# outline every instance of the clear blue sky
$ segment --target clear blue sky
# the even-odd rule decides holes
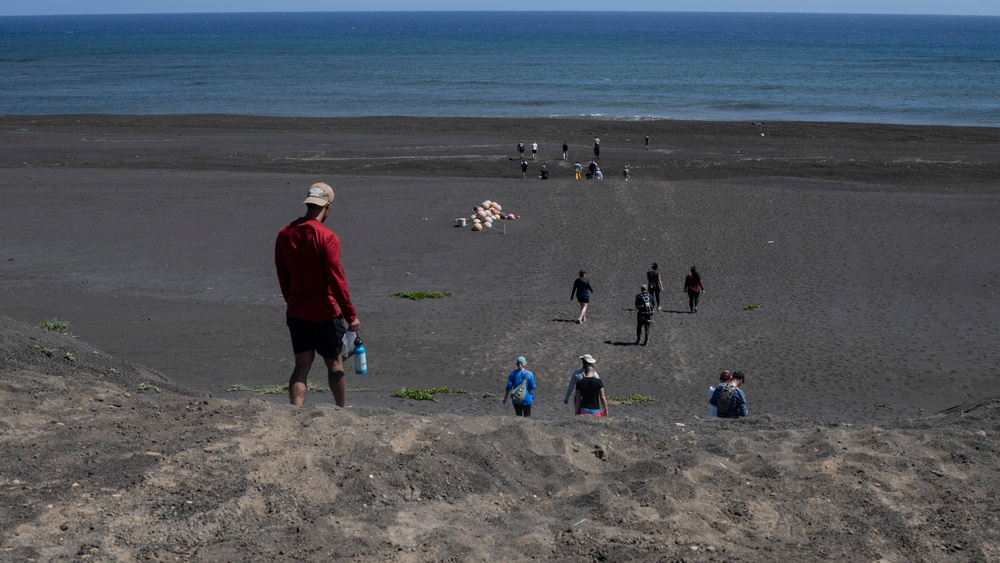
[[[625,11],[665,11],[777,12],[919,14],[1000,15],[1000,0],[526,0],[502,2],[495,0],[368,0],[362,2],[339,0],[3,0],[0,4],[0,15],[24,15],[218,12],[393,10],[403,11],[422,10],[486,10],[517,11],[521,10],[582,11],[620,10]]]

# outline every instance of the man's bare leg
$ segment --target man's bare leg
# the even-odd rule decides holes
[[[315,351],[307,351],[295,355],[295,365],[289,381],[289,395],[290,403],[294,406],[302,406],[306,395],[307,387],[306,385],[308,373],[315,358]]]
[[[342,358],[339,354],[334,358],[324,358],[328,371],[329,385],[334,396],[336,405],[340,407],[346,407],[347,379],[344,371]]]

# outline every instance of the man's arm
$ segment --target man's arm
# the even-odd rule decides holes
[[[567,404],[575,389],[576,384],[578,380],[573,374],[571,376],[565,395],[564,400],[564,404]]]
[[[275,243],[275,263],[277,275],[281,292],[286,302],[290,284],[290,275],[279,245],[280,239]]]
[[[349,294],[347,282],[340,260],[340,249],[339,238],[334,234],[328,240],[325,248],[328,273],[328,286],[352,332],[358,332],[360,325],[357,315]]]

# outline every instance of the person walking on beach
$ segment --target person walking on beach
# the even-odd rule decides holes
[[[596,162],[592,160],[588,166],[588,172],[587,179],[594,179],[596,175],[596,172],[598,169]]]
[[[654,304],[657,310],[662,310],[660,297],[663,286],[661,277],[658,271],[658,265],[655,261],[650,268],[652,269],[646,272],[647,278],[647,285],[650,293],[653,297]]]
[[[594,147],[593,149],[595,160],[599,160],[600,154],[600,139],[596,137],[595,136],[594,143]]]
[[[294,355],[294,368],[289,380],[289,398],[292,405],[301,406],[305,401],[307,377],[317,352],[323,357],[328,371],[328,381],[337,406],[346,407],[347,383],[342,361],[342,339],[347,331],[359,333],[360,323],[349,294],[347,281],[340,260],[341,247],[338,236],[323,224],[329,217],[334,194],[332,188],[323,182],[311,185],[304,201],[307,213],[279,230],[275,245],[275,262],[280,289],[286,304],[286,323],[289,329]]]
[[[523,159],[525,148],[523,141],[519,141],[517,145],[517,149],[519,156],[523,161]]]
[[[625,165],[624,169],[623,170],[623,175],[624,181],[628,182],[631,176],[630,169],[628,165]]]
[[[647,134],[645,137],[645,150],[649,151],[650,138]]]
[[[538,150],[538,146],[537,142],[533,142],[531,152],[532,150],[532,160],[535,160]]]
[[[576,161],[573,167],[574,172],[575,176],[575,180],[580,180],[582,171],[582,166],[579,161]]]
[[[686,276],[684,290],[688,294],[689,300],[689,312],[696,314],[700,295],[705,292],[700,275],[694,266],[692,266],[689,274]]]
[[[647,290],[647,286],[644,284],[640,286],[640,291],[635,298],[635,306],[637,313],[637,320],[635,345],[640,345],[640,340],[644,330],[645,338],[641,344],[643,347],[647,344],[649,336],[649,332],[652,320],[653,312],[653,301],[651,296]]]
[[[731,378],[731,372],[727,370],[721,373],[719,383],[708,388],[708,398],[710,402],[716,388],[727,383]],[[709,417],[718,417],[717,407],[710,405],[710,410]]]
[[[520,166],[522,173],[522,178],[526,178],[526,173],[528,168],[528,164],[526,160],[522,159]]]
[[[530,417],[534,395],[533,391],[536,387],[534,374],[525,368],[527,362],[523,355],[516,358],[516,368],[509,373],[502,404],[506,405],[509,398],[512,402],[516,416]]]
[[[539,178],[543,180],[547,180],[549,176],[549,172],[544,164],[543,164],[539,172]]]
[[[594,180],[603,180],[603,173],[600,169],[600,168],[595,165],[595,169],[593,173]]]
[[[562,143],[563,160],[567,160],[568,150],[568,145],[566,141],[564,141],[563,145]]]
[[[571,374],[564,398],[564,404],[569,404],[569,400],[573,397],[576,389],[576,384],[584,377],[587,366],[594,366],[597,362],[590,354],[586,354],[578,358],[582,361],[582,367]],[[594,377],[600,380],[600,377],[595,368]],[[576,412],[574,404],[574,411]]]
[[[585,270],[580,270],[578,278],[574,281],[570,299],[576,298],[580,306],[580,315],[575,324],[580,324],[586,321],[586,314],[589,303],[591,293],[594,291],[589,281]]]
[[[720,418],[735,418],[746,417],[748,414],[748,410],[744,391],[740,387],[745,381],[745,374],[741,371],[735,371],[732,375],[729,381],[716,387],[710,400],[710,404],[717,408],[717,416]]]
[[[608,408],[603,381],[596,377],[596,371],[593,365],[588,365],[585,369],[584,377],[576,383],[576,390],[574,403],[577,415],[590,415],[602,417],[608,416]]]

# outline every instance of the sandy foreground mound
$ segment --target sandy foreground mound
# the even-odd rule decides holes
[[[108,356],[71,337],[1,318],[0,323],[0,441],[0,561],[201,559],[206,561],[342,559],[372,561],[558,560],[641,561],[941,560],[986,562],[1000,557],[997,492],[1000,400],[990,399],[892,427],[836,425],[762,417],[738,422],[712,420],[659,424],[618,419],[522,420],[510,417],[444,415],[420,416],[382,410],[318,406],[296,409],[253,398],[225,400],[175,389],[154,373]]]

